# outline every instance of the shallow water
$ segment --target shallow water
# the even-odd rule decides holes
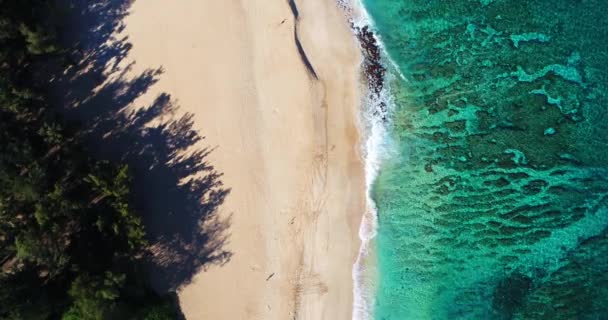
[[[388,53],[406,80],[393,76],[390,84],[393,106],[388,125],[391,150],[385,157],[374,185],[372,194],[378,208],[379,226],[377,239],[379,280],[374,311],[376,319],[608,319],[608,13],[608,0],[540,0],[536,1],[496,0],[364,0],[365,5]]]

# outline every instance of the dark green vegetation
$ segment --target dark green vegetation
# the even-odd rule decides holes
[[[157,296],[145,281],[142,263],[147,243],[141,217],[132,207],[131,174],[128,167],[94,159],[84,150],[78,127],[67,126],[50,109],[43,91],[33,85],[40,63],[52,59],[62,61],[67,57],[56,41],[56,31],[61,21],[60,10],[50,1],[1,0],[0,5],[0,263],[0,319],[74,319],[132,319],[161,320],[178,318],[179,314],[170,298]]]
[[[432,0],[366,0],[390,55],[408,81],[392,83],[395,105],[391,133],[395,151],[384,164],[375,188],[375,196],[380,212],[379,255],[381,281],[376,308],[378,319],[605,319],[608,315],[608,119],[608,18],[606,1]]]

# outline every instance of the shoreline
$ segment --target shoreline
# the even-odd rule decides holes
[[[361,219],[359,230],[359,236],[361,244],[352,272],[353,282],[353,320],[374,320],[374,308],[378,279],[377,253],[375,240],[378,230],[378,212],[371,194],[372,188],[382,162],[386,140],[389,111],[391,104],[390,87],[390,70],[386,66],[385,59],[390,59],[373,29],[373,22],[361,0],[337,0],[338,5],[346,12],[353,35],[357,38],[360,50],[363,58],[360,65],[360,90],[363,94],[359,109],[361,140],[360,147],[362,151],[365,171],[365,189],[366,209]]]

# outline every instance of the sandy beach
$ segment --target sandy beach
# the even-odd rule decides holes
[[[358,229],[364,206],[364,176],[360,153],[357,117],[359,101],[359,50],[343,14],[333,0],[264,1],[258,0],[196,1],[192,0],[169,4],[160,0],[134,1],[125,20],[120,37],[126,36],[132,45],[125,61],[131,64],[125,76],[140,74],[150,67],[162,67],[163,73],[155,84],[127,107],[133,110],[153,102],[161,92],[167,92],[178,106],[175,116],[192,113],[193,129],[206,138],[199,143],[214,148],[207,159],[222,175],[221,180],[230,193],[216,211],[229,223],[225,248],[232,255],[222,264],[203,268],[188,282],[177,289],[182,310],[187,319],[350,319],[352,310],[352,266],[359,248]]]

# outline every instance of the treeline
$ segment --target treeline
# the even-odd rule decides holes
[[[157,296],[146,284],[141,267],[141,262],[146,244],[145,231],[140,218],[130,205],[130,173],[126,166],[95,160],[87,154],[79,140],[77,128],[68,128],[53,114],[40,90],[34,87],[35,66],[49,59],[61,60],[64,52],[57,43],[55,32],[61,22],[53,0],[0,0],[0,274],[0,320],[56,319],[71,320],[131,319],[154,320],[176,319],[179,315],[170,298]]]

